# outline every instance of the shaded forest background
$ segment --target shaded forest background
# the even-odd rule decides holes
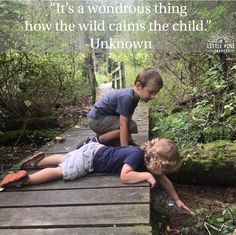
[[[24,32],[24,23],[27,18],[32,22],[55,22],[58,16],[53,12],[46,1],[0,1],[0,8],[0,105],[0,146],[21,146],[25,144],[31,144],[36,148],[52,139],[62,131],[76,123],[81,118],[85,116],[93,102],[91,83],[95,77],[97,84],[109,81],[109,67],[112,61],[125,63],[126,87],[132,86],[136,75],[140,69],[150,66],[157,68],[162,75],[164,82],[164,87],[150,105],[150,136],[169,138],[174,140],[182,151],[183,159],[182,174],[173,177],[177,180],[188,183],[214,183],[222,185],[236,185],[235,173],[236,99],[235,93],[236,73],[236,53],[209,53],[205,51],[199,52],[194,48],[203,37],[206,41],[209,35],[196,32],[181,33],[175,32],[162,33],[158,32],[83,32],[64,33],[50,32]],[[224,29],[228,32],[235,32],[236,6],[234,1],[193,1],[188,3],[189,8],[186,20],[194,18],[207,18],[212,20],[209,30],[215,31]],[[131,40],[152,40],[153,49],[149,51],[140,49],[114,50],[93,50],[85,45],[91,37],[103,39],[111,37],[118,39],[123,38]],[[148,18],[140,17],[133,15],[127,16],[126,20],[133,22],[143,22],[155,19],[155,15],[149,14]],[[113,21],[118,22],[122,21],[121,16],[108,14],[102,17],[107,23]],[[102,16],[98,15],[77,15],[76,20],[85,22]],[[161,19],[164,21],[178,21],[178,14],[170,18],[166,15]],[[66,22],[70,22],[75,19],[70,15],[59,15]],[[195,176],[187,177],[190,173],[195,171],[199,172]],[[138,0],[131,3],[139,5],[145,1]],[[206,176],[214,175],[214,177],[205,182]],[[100,1],[100,3],[109,4],[113,1]],[[79,4],[89,4],[85,0]]]

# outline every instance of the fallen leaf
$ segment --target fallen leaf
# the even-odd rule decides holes
[[[54,141],[57,142],[61,143],[65,141],[65,138],[60,136],[56,136],[55,138],[54,136]]]

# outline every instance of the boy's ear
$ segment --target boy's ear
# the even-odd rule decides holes
[[[142,88],[142,83],[139,81],[138,80],[135,84],[136,87],[138,88]]]

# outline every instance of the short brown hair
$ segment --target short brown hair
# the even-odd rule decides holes
[[[168,139],[160,138],[162,139],[156,138],[142,145],[142,149],[144,150],[144,157],[145,165],[149,168],[159,168],[159,167],[168,173],[172,172],[176,170],[180,167],[180,161],[181,161],[179,152],[177,147],[174,142]]]
[[[135,80],[135,85],[138,82],[140,82],[143,88],[144,87],[145,87],[150,80],[154,80],[160,88],[160,90],[163,86],[163,81],[161,76],[159,72],[155,69],[151,67],[149,67],[141,70],[138,74]]]

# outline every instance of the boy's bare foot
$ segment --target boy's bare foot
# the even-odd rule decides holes
[[[40,152],[36,153],[33,155],[29,157],[24,160],[23,161],[20,167],[20,169],[24,169],[35,168],[39,165],[38,164],[45,156],[44,152]]]
[[[20,171],[16,173],[13,173],[6,175],[0,184],[1,186],[5,188],[6,187],[21,187],[23,183],[25,183],[27,181],[28,177],[29,177],[27,172],[23,170]]]

